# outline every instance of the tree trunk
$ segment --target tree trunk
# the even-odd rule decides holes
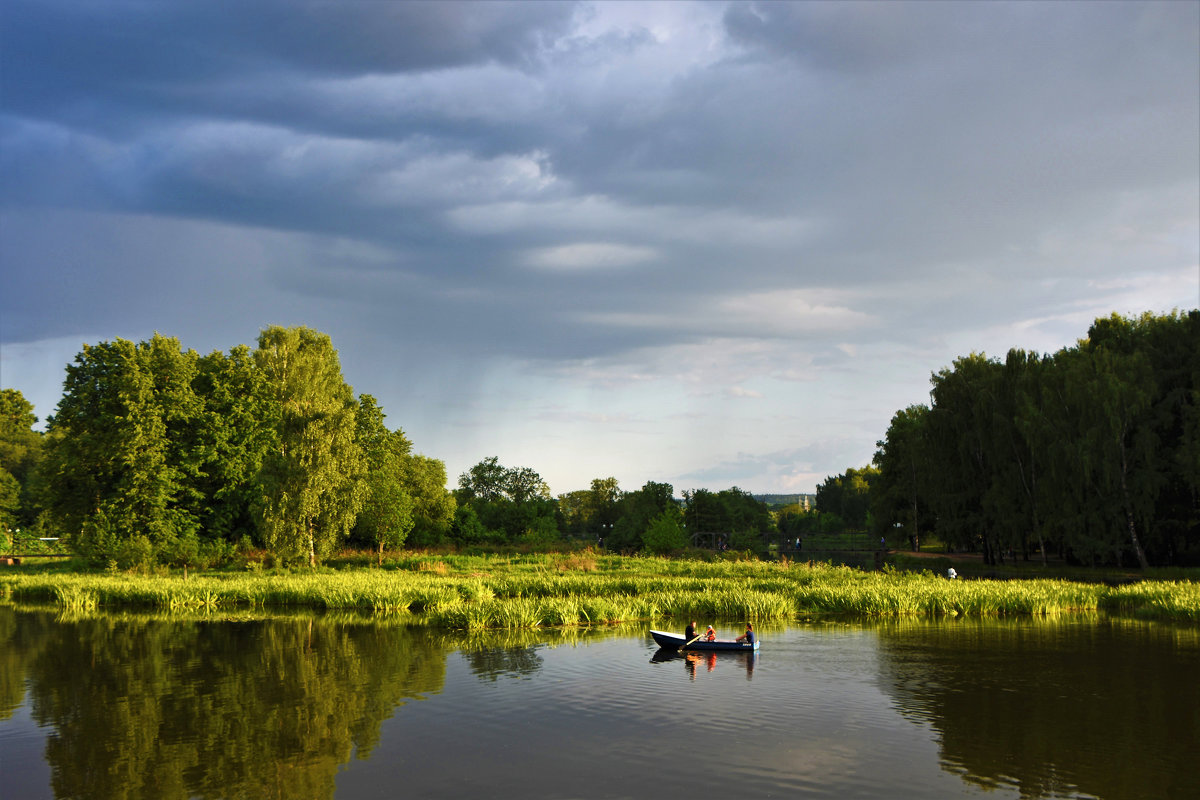
[[[1132,543],[1141,569],[1146,570],[1149,566],[1138,536],[1136,530],[1129,493],[1126,476],[1127,471],[1125,450],[1122,446],[1121,484],[1122,496],[1126,519]]]
[[[1146,570],[1149,566],[1136,531],[1136,527],[1132,513],[1126,508],[1126,519],[1133,546],[1140,566],[1142,570]]]

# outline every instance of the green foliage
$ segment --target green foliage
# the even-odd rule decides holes
[[[608,549],[623,552],[634,552],[644,549],[643,535],[649,527],[654,519],[671,509],[678,509],[674,496],[674,488],[669,484],[649,481],[638,490],[624,494],[618,502],[616,512],[617,517],[611,529],[601,529],[601,533],[605,533],[607,540],[605,544]]]
[[[269,412],[277,430],[277,440],[265,456],[258,477],[260,530],[265,544],[283,561],[305,560],[311,565],[334,551],[351,529],[365,498],[365,460],[356,439],[357,408],[352,391],[342,378],[339,360],[328,336],[304,327],[284,328],[275,326],[262,331],[254,357],[271,401]]]
[[[914,541],[935,522],[938,536],[954,549],[981,551],[987,564],[998,564],[1011,556],[1056,553],[1080,564],[1140,564],[1200,563],[1200,311],[1128,319],[1116,315],[1095,321],[1086,339],[1047,358],[1013,349],[1003,363],[979,354],[961,358],[932,377],[931,407],[912,407],[896,415],[874,458],[880,472],[872,498],[878,532],[900,524]]]
[[[14,480],[3,479],[4,510],[0,510],[0,515],[7,515],[8,525],[28,527],[40,512],[37,497],[36,472],[43,455],[43,435],[31,429],[38,419],[33,412],[33,407],[17,389],[0,389],[0,469]]]
[[[454,521],[451,530],[451,537],[457,544],[476,544],[485,541],[486,532],[473,506],[469,505],[462,505],[456,509]]]
[[[751,494],[735,487],[715,493],[702,489],[684,493],[686,505],[684,512],[685,525],[690,533],[715,533],[728,537],[724,543],[728,548],[757,552],[765,550],[765,535],[774,528],[771,516],[765,504],[753,498]]]
[[[109,608],[148,607],[185,615],[198,606],[223,609],[307,608],[320,611],[353,610],[384,615],[412,614],[411,624],[469,628],[599,624],[608,622],[701,617],[733,621],[787,620],[822,615],[895,618],[953,616],[1044,616],[1102,611],[1123,616],[1191,621],[1200,620],[1200,584],[1190,581],[1143,582],[1120,587],[1056,580],[948,580],[932,573],[870,572],[821,564],[802,565],[749,559],[705,561],[593,556],[578,564],[568,559],[536,553],[527,555],[426,557],[386,563],[384,569],[192,575],[186,580],[142,569],[142,575],[64,574],[42,575],[16,571],[0,572],[0,593],[19,603],[48,601],[67,606],[81,598],[91,605]],[[120,549],[125,565],[137,566],[150,551],[146,539],[134,536]]]
[[[0,532],[7,536],[7,530],[19,526],[18,512],[20,503],[20,485],[17,480],[7,469],[0,467]]]
[[[874,534],[881,536],[893,535],[894,526],[899,525],[914,550],[919,550],[922,535],[933,528],[935,521],[927,500],[931,492],[930,480],[933,470],[928,449],[928,406],[914,405],[900,411],[893,416],[884,440],[878,442],[874,461],[878,471],[872,484],[870,496]]]
[[[816,508],[823,514],[827,513],[836,514],[849,529],[862,530],[867,527],[869,512],[871,486],[879,473],[877,468],[868,466],[861,469],[849,469],[841,475],[828,477],[817,487],[816,500]]]
[[[254,512],[258,494],[256,482],[266,454],[276,445],[277,432],[270,412],[271,406],[261,371],[256,368],[252,351],[244,345],[237,345],[227,355],[217,352],[200,358],[194,387],[203,404],[203,409],[192,433],[193,440],[203,456],[202,468],[196,478],[197,512],[204,538],[231,542],[258,535]]]
[[[408,491],[406,461],[412,446],[401,430],[389,431],[384,424],[384,414],[372,396],[363,393],[359,399],[356,428],[356,438],[367,464],[366,489],[363,507],[358,516],[351,538],[377,547],[381,564],[384,549],[401,547],[413,526],[415,504]]]
[[[497,457],[488,457],[459,476],[458,502],[473,507],[481,525],[489,532],[488,538],[511,543],[523,538],[532,530],[540,536],[548,536],[551,526],[557,539],[557,504],[550,496],[548,487],[538,473],[527,467],[507,468],[500,464]]]
[[[47,443],[47,488],[51,509],[67,532],[78,532],[77,548],[96,561],[115,556],[111,546],[128,532],[147,537],[154,547],[167,545],[178,537],[195,532],[200,524],[192,509],[194,478],[199,472],[201,458],[184,433],[193,423],[202,406],[190,385],[196,374],[196,353],[181,351],[178,341],[157,335],[139,345],[123,339],[85,347],[68,370],[57,414],[51,419]]]
[[[682,515],[676,507],[672,506],[665,510],[652,520],[642,536],[643,545],[646,551],[655,555],[665,555],[683,550],[687,545],[687,538],[682,525]]]

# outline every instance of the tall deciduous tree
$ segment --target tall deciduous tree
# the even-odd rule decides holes
[[[1086,563],[1118,562],[1132,554],[1139,564],[1195,562],[1200,551],[1200,311],[1126,318],[1117,315],[1097,320],[1078,344],[1045,358],[1013,349],[1003,363],[974,354],[933,375],[932,404],[926,417],[924,458],[926,505],[936,513],[938,531],[948,544],[982,549],[987,562],[1016,547],[1026,554],[1031,545]],[[901,517],[895,495],[903,480],[901,452],[909,452],[902,416],[897,415],[876,457],[884,474],[876,505],[892,525]]]
[[[412,446],[401,430],[389,431],[384,423],[384,414],[373,396],[364,394],[359,397],[356,437],[366,462],[367,471],[364,504],[354,528],[355,536],[376,546],[380,565],[385,548],[395,548],[402,545],[414,525],[414,502],[407,489],[405,467]]]
[[[922,531],[926,530],[931,514],[928,507],[928,448],[926,444],[929,408],[923,405],[913,405],[896,413],[893,417],[884,440],[877,442],[878,449],[874,458],[878,473],[871,490],[871,505],[877,533],[885,535],[896,522],[903,526],[914,550],[919,550]]]
[[[194,534],[200,524],[190,510],[200,458],[186,446],[182,430],[192,425],[201,405],[191,386],[196,373],[196,353],[181,351],[178,340],[157,335],[140,345],[124,339],[87,346],[67,368],[64,393],[55,416],[50,420],[48,489],[53,510],[76,549],[95,560],[111,558],[122,540],[143,536],[153,548],[169,547],[177,538]]]
[[[357,405],[351,388],[343,379],[338,356],[328,335],[303,327],[287,328],[272,326],[261,332],[254,358],[264,380],[278,438],[265,457],[258,477],[260,526],[266,546],[285,561],[306,558],[310,565],[332,552],[352,527],[364,500],[366,466],[356,438]]]
[[[12,495],[9,525],[30,525],[38,513],[31,489],[36,468],[42,457],[42,434],[31,428],[38,421],[32,406],[17,389],[0,389],[0,469],[9,474],[14,482],[6,484],[9,494],[16,485],[16,493]]]

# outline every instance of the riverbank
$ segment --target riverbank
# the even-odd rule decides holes
[[[867,572],[824,564],[749,561],[723,562],[626,557],[587,553],[471,556],[411,554],[386,560],[382,568],[360,565],[293,572],[261,570],[149,575],[0,571],[0,599],[15,603],[51,602],[66,610],[149,608],[166,611],[264,609],[350,610],[407,617],[411,623],[458,629],[507,629],[667,620],[679,627],[687,620],[792,620],[840,616],[861,618],[1085,614],[1101,612],[1124,617],[1200,623],[1200,583],[1189,581],[1145,581],[1119,586],[1056,579],[950,580],[929,572]]]

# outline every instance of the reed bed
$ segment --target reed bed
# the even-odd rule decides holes
[[[1200,584],[1189,581],[1150,581],[1119,587],[1055,580],[947,580],[929,573],[869,572],[820,564],[685,561],[593,555],[534,554],[525,556],[425,556],[390,560],[384,567],[271,573],[215,573],[147,576],[98,574],[0,574],[0,597],[19,603],[47,602],[69,610],[144,608],[170,613],[279,609],[387,615],[437,627],[468,630],[607,625],[632,621],[782,621],[816,617],[905,618],[1035,616],[1105,612],[1115,616],[1200,622]]]
[[[1117,587],[1109,590],[1103,599],[1102,608],[1112,614],[1140,618],[1200,622],[1200,584],[1188,581],[1143,582]]]

